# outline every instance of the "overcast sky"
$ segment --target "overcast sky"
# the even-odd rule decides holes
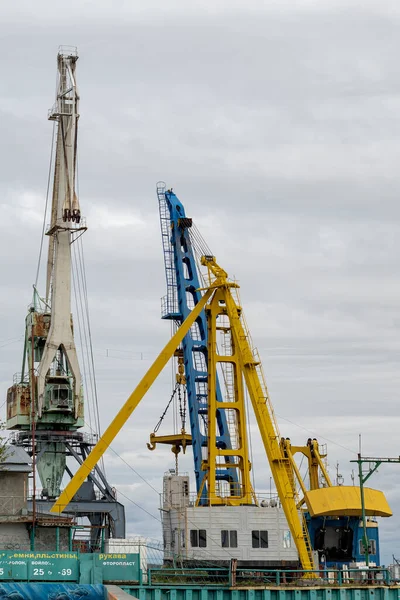
[[[57,50],[60,43],[79,46],[77,75],[80,93],[79,188],[81,207],[89,226],[84,243],[102,426],[107,425],[170,336],[169,324],[160,320],[160,297],[166,293],[155,184],[160,178],[173,187],[223,267],[240,281],[242,302],[254,341],[260,350],[281,433],[300,444],[312,433],[328,444],[331,473],[334,478],[337,460],[348,485],[360,433],[365,455],[399,456],[399,284],[400,216],[398,163],[400,146],[399,3],[394,0],[264,0],[139,1],[135,0],[3,1],[0,5],[0,254],[0,307],[2,318],[0,341],[0,403],[20,366],[26,309],[31,300],[41,233],[52,132],[46,113],[54,101]],[[169,449],[147,452],[146,442],[171,393],[171,369],[166,369],[116,440],[114,449],[160,492],[163,472],[174,465]],[[105,465],[112,485],[157,517],[154,519],[127,501],[128,532],[160,538],[158,495],[116,456],[108,452]],[[371,486],[383,488],[396,514],[381,524],[383,562],[400,555],[400,499],[399,466],[384,466],[371,480]],[[256,485],[260,491],[269,487],[269,470],[255,430],[253,444]],[[191,457],[186,456],[181,468],[191,471]]]

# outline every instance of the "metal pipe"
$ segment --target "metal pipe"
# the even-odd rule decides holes
[[[35,391],[34,357],[34,327],[32,322],[31,327],[31,398],[31,415],[32,437],[32,459],[33,481],[32,513],[32,521],[31,544],[31,550],[35,550],[35,532],[36,510],[36,450],[35,446],[36,442],[35,434],[36,430]]]
[[[369,559],[368,540],[366,518],[365,504],[364,493],[364,485],[362,469],[362,464],[361,455],[359,452],[357,461],[358,463],[360,488],[361,506],[362,512],[363,534],[363,538],[362,542],[364,547],[366,566],[369,567]]]

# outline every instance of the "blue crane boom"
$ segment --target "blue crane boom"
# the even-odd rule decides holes
[[[157,188],[167,287],[167,293],[162,302],[162,318],[174,321],[179,327],[201,298],[201,287],[189,231],[192,225],[192,220],[186,217],[184,207],[172,190],[166,190],[164,183],[158,183]],[[203,453],[201,449],[207,446],[208,377],[207,362],[207,324],[204,309],[183,340],[182,346],[185,368],[188,409],[192,440],[192,445],[197,492],[201,491],[200,504],[207,504],[207,486],[204,481],[205,472],[202,468]],[[231,448],[230,434],[225,411],[217,409],[217,418],[218,435],[216,439],[217,448],[224,449]],[[217,479],[230,482],[233,491],[239,479],[237,469],[218,468]],[[217,402],[224,402],[219,382],[217,382],[216,391]],[[233,461],[227,457],[226,462]]]

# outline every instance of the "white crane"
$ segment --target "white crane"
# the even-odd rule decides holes
[[[66,361],[73,378],[73,408],[75,420],[78,416],[81,384],[81,377],[73,335],[71,316],[71,246],[73,234],[82,229],[75,226],[81,221],[79,202],[75,189],[76,178],[77,136],[79,113],[79,96],[76,81],[75,70],[78,57],[76,51],[62,48],[58,55],[58,72],[57,95],[55,104],[49,112],[49,119],[57,121],[57,137],[53,193],[50,228],[47,234],[50,236],[47,268],[46,301],[51,307],[51,323],[43,354],[38,369],[37,384],[38,404],[38,418],[42,415],[47,374],[55,359],[59,362]]]

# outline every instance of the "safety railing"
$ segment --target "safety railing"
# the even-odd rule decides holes
[[[21,384],[21,385],[25,384],[29,384],[29,375],[30,374],[26,373],[24,375],[20,372],[16,372],[18,373],[14,373],[13,378],[13,384]]]
[[[170,508],[181,509],[188,507],[196,507],[198,496],[196,492],[191,492],[187,495],[182,495],[182,492],[172,493],[163,491],[165,492],[159,494],[161,507],[166,507],[167,503],[171,503]],[[281,503],[277,494],[275,493],[266,493],[264,494],[258,494],[254,496],[259,506],[265,508],[281,508]],[[217,499],[220,500],[221,496],[226,498],[226,503],[229,504],[229,498],[232,494],[232,492],[236,492],[236,495],[240,497],[241,493],[244,488],[241,484],[236,484],[233,486],[226,485],[226,493],[216,494],[213,496],[204,496],[205,501],[210,500],[205,504],[213,505],[213,500]],[[187,473],[180,473],[180,475],[187,475]]]
[[[337,585],[335,586],[369,584],[373,585],[382,584],[391,584],[391,578],[389,569],[376,567],[378,568],[358,567],[360,568],[351,568],[339,569],[329,568],[312,571],[296,570],[276,570],[272,571],[255,569],[237,569],[237,571],[231,574],[231,585],[242,587],[262,585],[285,586],[296,585],[301,581],[308,580],[308,585]]]
[[[53,232],[57,229],[62,230],[69,230],[73,234],[80,232],[87,229],[86,218],[87,217],[81,216],[79,223],[71,221],[64,221],[62,217],[56,219],[56,222],[54,226],[50,223],[46,223],[46,233],[49,234]],[[54,106],[53,108],[49,110],[49,114],[54,110]]]
[[[370,568],[366,567],[339,569],[327,569],[312,571],[297,570],[245,569],[234,569],[226,567],[219,568],[215,567],[199,566],[200,567],[164,568],[154,568],[148,569],[147,581],[149,586],[185,586],[194,585],[243,588],[266,587],[291,587],[307,582],[307,587],[319,587],[323,586],[334,587],[350,586],[357,587],[371,585],[390,585],[397,582],[391,576],[390,569],[377,567]],[[179,563],[178,557],[175,562]]]
[[[62,439],[63,441],[67,440],[72,446],[75,446],[84,443],[88,445],[93,446],[97,443],[99,435],[85,432],[63,432],[63,436],[54,432],[37,430],[35,434],[36,441],[40,440],[42,442],[58,442]],[[32,432],[27,430],[28,431],[11,432],[8,438],[9,443],[15,445],[23,445],[27,447],[31,447],[32,436]]]
[[[187,568],[176,569],[172,568],[152,568],[147,571],[148,575],[147,580],[149,586],[157,586],[168,585],[181,586],[190,585],[213,586],[226,586],[229,581],[229,569],[223,568],[210,567],[205,569]]]
[[[76,46],[70,45],[60,45],[58,49],[58,54],[65,57],[77,57],[78,55],[78,51]]]
[[[161,316],[164,318],[171,315],[179,315],[180,313],[177,298],[173,290],[169,290],[167,295],[163,296],[161,299]]]

